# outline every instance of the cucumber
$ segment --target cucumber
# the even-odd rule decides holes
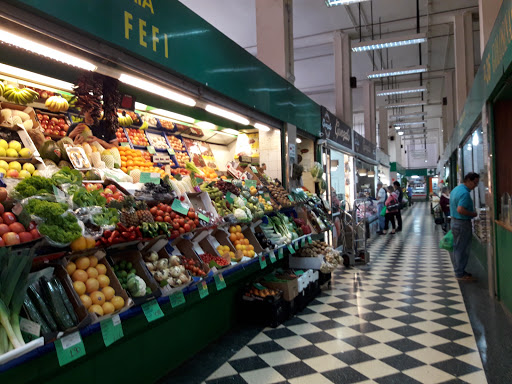
[[[40,283],[41,291],[46,302],[49,304],[50,310],[54,317],[56,322],[61,330],[64,331],[75,326],[65,306],[60,294],[58,290],[46,277],[42,277],[39,282]]]
[[[54,276],[51,280],[52,285],[57,288],[60,294],[67,311],[75,325],[78,324],[78,319],[75,312],[73,307],[66,293],[64,288],[59,280],[55,277]]]
[[[31,320],[39,324],[41,328],[41,335],[43,335],[51,332],[51,330],[41,314],[37,311],[37,309],[34,304],[27,295],[24,300],[24,307],[27,314],[30,319]]]
[[[35,288],[32,284],[27,290],[28,296],[35,305],[36,308],[39,312],[51,330],[51,331],[56,332],[58,328],[57,324],[50,312],[48,306],[44,301]]]

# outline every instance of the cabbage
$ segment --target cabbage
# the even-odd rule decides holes
[[[310,171],[311,175],[316,179],[321,179],[321,178],[323,174],[323,168],[321,164],[317,162],[316,161]]]

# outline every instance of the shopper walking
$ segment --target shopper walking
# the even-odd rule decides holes
[[[413,189],[411,185],[409,183],[407,190],[408,200],[409,202],[409,206],[412,206],[413,202],[412,201]]]
[[[393,182],[394,189],[394,193],[396,196],[399,204],[399,208],[397,213],[396,214],[397,222],[397,226],[396,231],[398,232],[402,231],[402,222],[401,211],[403,199],[403,192],[400,184],[397,180]]]
[[[377,209],[379,217],[379,230],[376,234],[383,235],[384,233],[385,221],[385,217],[380,214],[382,211],[385,205],[386,199],[386,191],[381,181],[380,180],[377,184]]]
[[[471,219],[477,216],[471,196],[470,191],[477,187],[479,182],[479,174],[471,172],[466,175],[462,184],[453,189],[450,195],[450,205],[451,227],[453,238],[453,257],[454,271],[457,279],[463,281],[473,281],[475,280],[470,273],[465,271],[469,258],[470,247],[472,239],[472,228]]]
[[[443,215],[444,221],[442,226],[443,232],[447,232],[449,228],[450,214],[450,195],[448,187],[443,187],[441,190],[440,204]]]
[[[398,200],[397,195],[392,186],[387,187],[389,194],[385,203],[386,208],[385,223],[384,232],[385,234],[389,227],[389,222],[391,222],[392,228],[391,234],[395,234],[395,218],[399,210],[399,204]]]

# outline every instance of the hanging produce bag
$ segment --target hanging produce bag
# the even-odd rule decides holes
[[[453,251],[453,235],[451,229],[441,240],[439,244],[439,247],[448,251],[451,252]]]

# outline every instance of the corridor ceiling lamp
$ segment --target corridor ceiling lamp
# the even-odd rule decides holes
[[[413,93],[426,92],[427,88],[425,87],[414,87],[410,88],[401,88],[384,90],[377,92],[377,96],[386,96],[402,94],[408,94]]]
[[[163,97],[192,107],[196,105],[196,101],[189,97],[154,83],[126,74],[121,74],[119,80],[120,81],[127,84],[135,87],[158,95]]]
[[[73,92],[74,86],[72,83],[66,82],[53,78],[42,75],[15,67],[3,64],[0,64],[0,74],[8,76],[12,76],[13,78],[25,80],[29,82],[33,82],[38,84],[43,85],[70,92]],[[30,83],[25,85],[31,85]]]
[[[399,126],[395,125],[394,129],[395,127],[395,130],[399,130],[402,128]]]
[[[134,109],[136,110],[145,111],[147,109],[147,105],[139,102],[135,102]]]
[[[372,72],[368,74],[368,79],[374,79],[388,77],[406,75],[422,73],[427,72],[427,66],[424,65],[420,66],[410,67],[399,69],[389,69],[377,71]]]
[[[388,104],[384,106],[386,109],[397,108],[404,108],[422,106],[427,105],[427,102],[412,102],[410,103],[406,103],[392,104]]]
[[[302,144],[302,140],[300,138],[296,138],[296,143],[300,144],[301,142]]]
[[[399,137],[400,136],[403,136],[405,134],[403,133],[405,132],[402,131],[398,132]]]
[[[267,132],[270,131],[270,128],[267,126],[260,123],[256,123],[255,122],[254,127],[257,129],[261,131]]]
[[[325,0],[326,5],[329,7],[341,5],[347,5],[355,3],[363,2],[369,0]]]
[[[216,125],[209,122],[203,121],[201,121],[194,124],[201,128],[207,130],[216,130],[217,126]]]
[[[416,34],[402,37],[395,37],[384,39],[373,40],[356,43],[352,45],[352,52],[360,52],[383,49],[404,46],[423,43],[427,41],[427,37],[425,33]]]
[[[389,117],[391,118],[398,119],[407,118],[422,117],[428,114],[426,113],[428,112],[420,112],[416,113],[407,114],[397,115],[393,115]]]
[[[369,172],[368,170],[367,176],[369,177],[373,177],[375,176],[375,172],[371,170]]]
[[[479,138],[477,133],[476,132],[473,134],[472,141],[473,146],[478,146],[479,144]]]
[[[34,41],[11,33],[4,29],[0,29],[0,41],[7,44],[15,46],[41,56],[47,57],[65,64],[89,71],[94,71],[98,68],[92,63],[70,54],[54,49],[47,45],[38,43]]]
[[[161,109],[154,109],[150,111],[151,113],[155,114],[172,119],[178,120],[182,122],[190,123],[194,123],[195,119],[184,115]]]
[[[243,125],[249,125],[249,120],[244,117],[227,110],[208,104],[207,104],[205,110],[211,113],[225,118],[236,122]]]
[[[359,176],[367,176],[367,170],[363,168],[359,169],[358,168],[358,172]]]
[[[403,127],[410,126],[421,125],[426,123],[426,121],[417,121],[413,122],[395,122],[394,124],[395,128],[398,127]]]

